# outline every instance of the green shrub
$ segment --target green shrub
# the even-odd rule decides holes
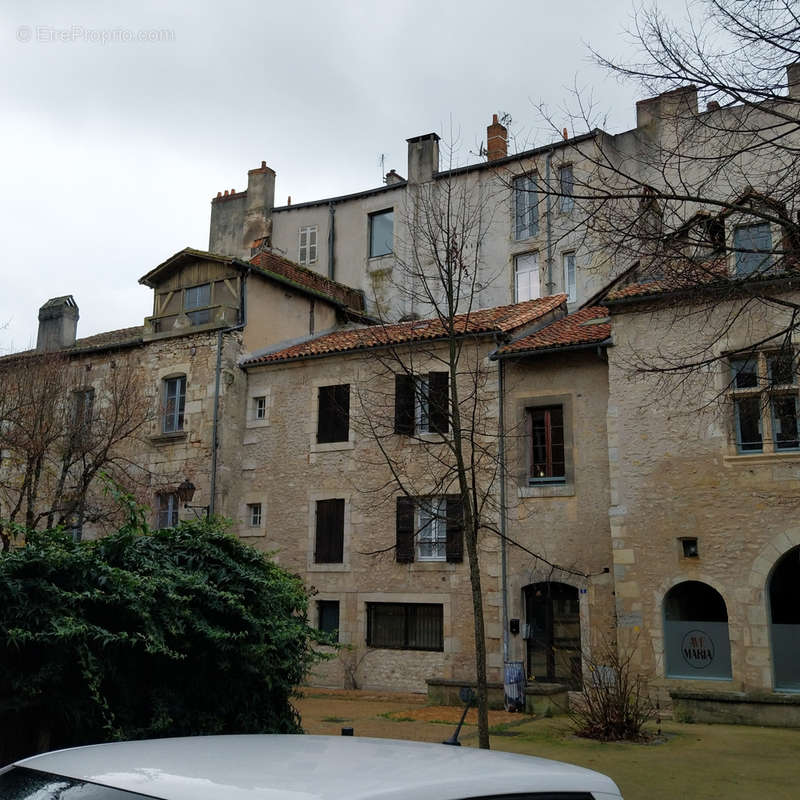
[[[100,741],[214,733],[301,732],[299,716],[291,704],[293,688],[300,683],[316,657],[312,651],[318,635],[307,623],[308,596],[301,582],[260,553],[225,532],[220,521],[183,523],[175,529],[149,532],[138,522],[104,539],[76,543],[64,533],[29,533],[25,547],[0,555],[0,764],[43,750]]]

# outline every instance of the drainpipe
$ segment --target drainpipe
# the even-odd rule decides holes
[[[503,644],[503,658],[506,663],[509,659],[509,627],[507,577],[506,509],[506,476],[504,426],[504,362],[502,358],[498,358],[498,397],[499,407],[498,422],[499,442],[498,453],[500,468],[500,522],[501,544],[501,583],[502,605]]]
[[[335,251],[334,247],[335,243],[335,204],[332,200],[329,204],[329,224],[328,247],[328,276],[331,280],[335,280]]]
[[[547,189],[546,204],[546,236],[547,258],[547,291],[548,295],[553,295],[553,275],[552,252],[551,209],[551,162],[554,149],[551,147],[546,156],[546,185]]]
[[[249,266],[242,279],[242,294],[240,304],[240,317],[242,321],[238,324],[218,331],[217,336],[217,346],[215,372],[215,382],[213,408],[212,439],[212,450],[210,484],[209,517],[215,513],[216,484],[217,474],[218,448],[219,401],[220,391],[221,367],[223,338],[224,334],[243,329],[246,324],[246,290],[247,278],[250,271]]]

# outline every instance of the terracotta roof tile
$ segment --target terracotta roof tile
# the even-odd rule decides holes
[[[445,328],[439,319],[431,319],[335,331],[277,351],[252,357],[244,362],[244,366],[251,366],[406,343],[445,338]],[[524,325],[529,324],[564,305],[566,301],[566,295],[562,294],[516,304],[479,310],[455,316],[455,329],[462,335],[511,331]]]
[[[581,310],[562,318],[535,332],[499,349],[498,354],[503,355],[571,347],[602,342],[611,336],[611,325],[608,319],[608,310],[602,306],[593,306]]]
[[[143,326],[134,326],[126,328],[109,331],[82,338],[76,340],[73,346],[54,352],[73,355],[78,354],[84,351],[107,348],[112,349],[117,346],[142,343]],[[13,360],[17,358],[29,357],[41,354],[37,350],[31,349],[10,354],[0,358],[0,362]]]
[[[282,276],[299,285],[327,295],[341,304],[358,312],[364,312],[364,297],[362,292],[332,280],[322,275],[272,252],[264,250],[252,257],[249,263],[258,268],[268,272]]]

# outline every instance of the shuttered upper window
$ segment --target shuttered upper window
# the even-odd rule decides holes
[[[337,498],[316,501],[316,527],[314,563],[343,563],[344,523],[345,500]]]
[[[348,442],[349,433],[350,384],[335,385],[319,387],[318,394],[318,412],[317,443]]]
[[[298,262],[303,265],[315,264],[317,260],[317,226],[305,226],[299,228],[299,247]]]
[[[411,375],[404,373],[395,376],[395,433],[407,435],[426,433],[446,434],[449,430],[449,376],[447,372],[431,372],[424,375]]]
[[[416,560],[425,561],[445,561],[456,564],[463,560],[463,505],[459,495],[440,496],[412,498],[403,496],[396,499],[396,560],[400,563],[411,563]]]

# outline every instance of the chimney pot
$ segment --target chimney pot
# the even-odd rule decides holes
[[[223,192],[219,191],[217,193],[217,198],[221,197]]]
[[[720,109],[720,105],[719,102],[715,101],[709,101],[707,104],[707,111],[715,111]]]
[[[563,139],[566,140],[569,138],[568,131],[566,127],[564,127],[562,133]]]
[[[796,99],[800,99],[800,62],[797,62],[787,65],[786,69],[788,94],[790,98]]]
[[[287,199],[287,205],[290,206],[292,202],[292,199],[290,194]]]
[[[266,163],[263,159],[261,163],[261,167],[262,169],[266,168]]]
[[[230,194],[229,193],[227,189],[226,189],[223,196],[226,197]]]

